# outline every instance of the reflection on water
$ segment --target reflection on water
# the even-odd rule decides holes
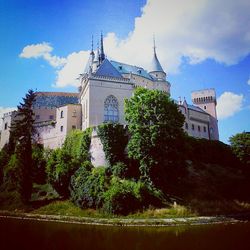
[[[102,226],[95,226],[50,222],[32,221],[12,219],[6,219],[0,218],[0,250],[11,249],[32,249],[36,250],[43,249],[107,249],[111,250],[136,249],[141,249],[145,250],[150,249],[192,250],[206,249],[213,250],[233,250],[250,249],[250,223],[242,223],[226,225],[221,224],[217,225],[188,226],[180,227],[124,227]]]

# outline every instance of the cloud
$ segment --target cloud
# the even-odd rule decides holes
[[[56,68],[59,67],[63,66],[66,62],[66,59],[61,57],[51,55],[51,53],[53,49],[48,42],[44,42],[39,44],[34,44],[25,46],[19,56],[19,57],[29,59],[29,58],[33,58],[37,59],[38,58],[42,58],[48,62],[51,66]]]
[[[250,77],[247,82],[248,85],[250,85]]]
[[[177,73],[185,57],[190,64],[196,64],[208,59],[212,59],[216,61],[227,65],[236,64],[241,59],[250,53],[250,0],[219,0],[215,1],[207,0],[148,0],[142,10],[141,16],[136,18],[134,22],[134,28],[125,39],[119,39],[117,35],[111,31],[105,35],[104,40],[105,51],[108,58],[127,63],[144,67],[145,69],[150,70],[150,64],[153,53],[153,34],[155,34],[158,57],[166,73]],[[77,84],[75,80],[82,71],[87,61],[87,51],[73,52],[66,58],[62,58],[50,55],[53,49],[47,42],[39,44],[26,46],[20,56],[27,58],[36,58],[41,57],[48,61],[53,67],[58,67],[55,86],[60,87],[64,87],[70,85],[76,86]]]
[[[0,131],[2,128],[2,120],[3,114],[17,109],[16,107],[0,107]]]
[[[55,87],[78,86],[79,86],[79,80],[77,80],[77,76],[78,77],[80,73],[83,73],[85,64],[86,64],[89,56],[89,51],[82,51],[78,52],[75,52],[71,54],[67,57],[65,65],[59,70],[57,72],[56,84],[55,82],[54,88]]]
[[[135,19],[135,27],[125,40],[119,40],[114,33],[110,33],[104,38],[107,54],[111,57],[120,60],[141,65],[150,70],[150,58],[152,58],[152,35],[155,33],[158,56],[162,64],[168,73],[173,73],[177,72],[183,57],[188,58],[190,63],[195,64],[203,61],[209,58],[228,65],[236,63],[250,52],[250,32],[249,28],[250,24],[250,2],[246,0],[241,0],[237,1],[231,0],[220,0],[216,1],[204,0],[178,0],[174,1],[170,0],[148,0],[146,5],[143,7],[141,16]]]
[[[232,116],[238,112],[242,109],[243,101],[243,95],[238,95],[231,92],[225,92],[218,98],[217,103],[217,113],[218,119],[225,119]]]

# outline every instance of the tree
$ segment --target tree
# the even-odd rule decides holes
[[[23,201],[26,203],[28,202],[31,196],[32,188],[32,140],[35,133],[34,120],[34,114],[32,108],[35,101],[36,96],[33,90],[29,90],[25,97],[18,107],[18,110],[16,115],[14,124],[10,128],[11,133],[11,137],[14,138],[15,144],[16,145],[15,149],[18,165],[18,181],[17,186],[21,195]]]
[[[230,138],[229,140],[233,151],[238,158],[239,158],[242,163],[248,166],[250,166],[250,132],[241,132],[243,133],[239,133],[231,137]]]
[[[182,127],[185,119],[178,109],[177,105],[169,98],[168,94],[158,90],[149,90],[142,88],[137,88],[132,98],[125,101],[125,118],[129,124],[128,127],[131,137],[128,144],[128,152],[129,156],[140,161],[140,170],[142,177],[151,181],[154,170],[161,166],[165,169],[176,164],[181,158],[181,153],[184,143],[184,133]]]

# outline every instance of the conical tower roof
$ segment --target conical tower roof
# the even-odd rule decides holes
[[[151,63],[150,72],[164,72],[164,71],[157,57],[155,44],[155,40],[154,39],[154,43],[153,52],[154,52],[152,61]]]

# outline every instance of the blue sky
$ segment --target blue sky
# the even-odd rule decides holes
[[[152,56],[152,38],[155,33],[158,57],[172,85],[171,93],[174,98],[184,97],[190,102],[190,94],[192,90],[198,90],[204,88],[215,88],[217,92],[220,139],[225,143],[232,134],[250,130],[250,2],[246,0],[219,0],[215,1],[201,0],[172,1],[168,0],[115,0],[78,1],[18,0],[0,0],[0,109],[0,114],[17,105],[29,88],[40,91],[76,91],[78,83],[75,78],[83,71],[89,52],[92,34],[94,38],[94,48],[102,30],[103,31],[105,51],[108,58],[144,67],[149,70]]]

